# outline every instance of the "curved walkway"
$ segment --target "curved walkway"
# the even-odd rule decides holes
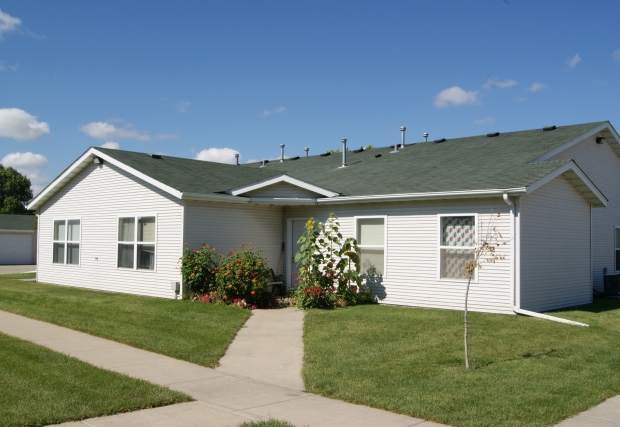
[[[246,421],[274,418],[288,421],[297,426],[325,427],[336,426],[398,426],[439,427],[439,424],[367,407],[330,399],[303,392],[301,373],[303,354],[303,312],[291,309],[283,310],[255,311],[229,348],[218,369],[211,369],[61,327],[6,312],[0,311],[0,332],[36,343],[100,367],[171,388],[185,393],[197,400],[193,402],[61,424],[65,427],[169,426],[174,427],[234,427]],[[620,396],[616,396],[591,409],[560,423],[555,427],[620,427]]]

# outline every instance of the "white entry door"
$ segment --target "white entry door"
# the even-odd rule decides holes
[[[297,278],[298,266],[294,260],[295,256],[298,251],[300,245],[297,242],[304,232],[306,220],[291,220],[292,237],[289,246],[292,250],[291,251],[291,267],[289,277],[289,286],[293,288],[298,287],[294,279]]]

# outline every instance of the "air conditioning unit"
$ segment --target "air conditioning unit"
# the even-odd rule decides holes
[[[620,296],[620,275],[605,275],[604,278],[604,294],[610,296]]]

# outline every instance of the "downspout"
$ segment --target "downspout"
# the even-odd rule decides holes
[[[507,193],[503,193],[503,199],[510,208],[511,214],[511,222],[510,227],[512,240],[510,257],[512,266],[511,271],[511,287],[510,291],[511,305],[512,310],[517,314],[549,320],[561,323],[579,326],[588,327],[589,325],[582,323],[547,315],[522,309],[518,306],[520,304],[515,304],[516,296],[520,294],[520,284],[516,279],[516,273],[515,269],[516,263],[515,255],[516,253],[515,248],[516,244],[515,227],[516,210],[515,205],[509,197]]]

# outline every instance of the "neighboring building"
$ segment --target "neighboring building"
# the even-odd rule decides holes
[[[32,265],[36,263],[36,216],[32,215],[22,215],[0,214],[0,265]]]
[[[472,253],[473,244],[498,212],[495,225],[508,243],[499,250],[506,259],[477,271],[470,295],[471,310],[509,314],[522,309],[541,311],[584,304],[592,301],[592,288],[602,289],[603,272],[620,273],[620,211],[620,138],[609,122],[594,123],[411,144],[395,153],[393,147],[348,151],[345,161],[340,154],[313,156],[237,166],[93,147],[87,150],[27,206],[39,212],[38,281],[163,297],[175,297],[169,282],[181,281],[178,264],[185,242],[191,250],[206,244],[215,246],[221,254],[245,242],[263,250],[276,273],[284,273],[289,288],[295,267],[292,261],[305,220],[312,216],[324,221],[332,211],[339,217],[342,234],[359,239],[364,271],[377,273],[370,285],[381,303],[437,308],[462,309],[465,285],[461,267]]]

